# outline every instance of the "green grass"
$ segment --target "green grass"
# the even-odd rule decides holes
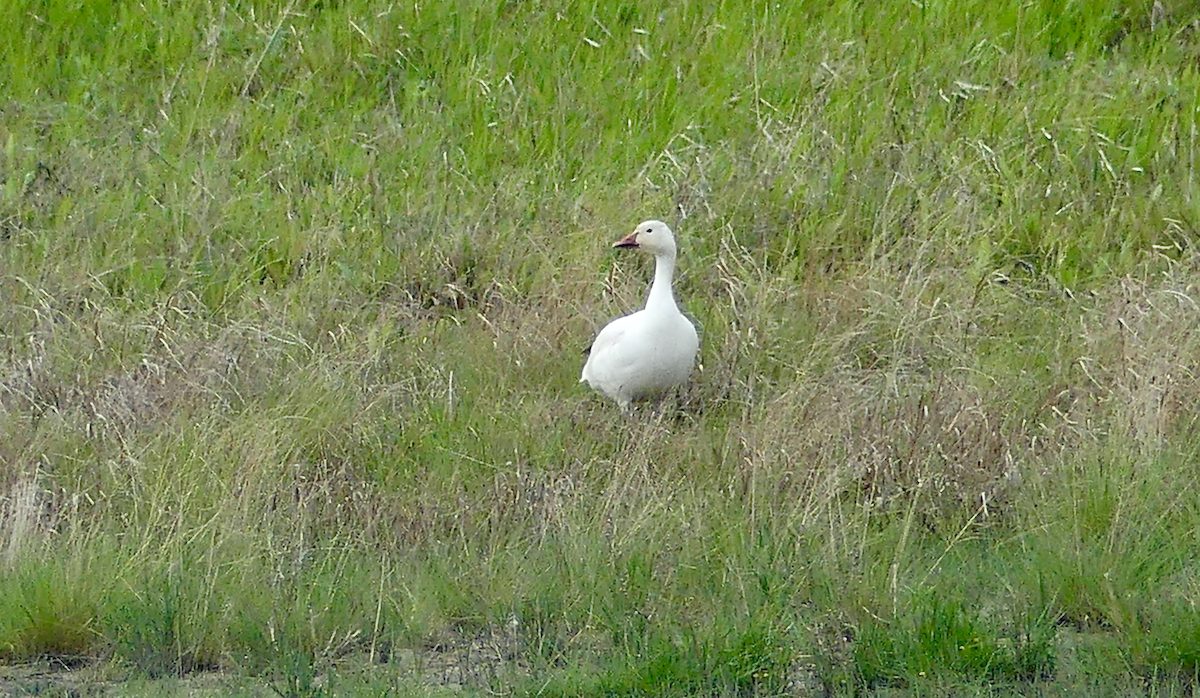
[[[22,0],[0,8],[0,243],[0,689],[65,696],[87,683],[130,695],[432,695],[456,692],[570,696],[799,695],[1186,695],[1200,670],[1200,506],[1197,502],[1198,333],[1197,12],[1186,3],[789,3],[495,2],[90,3]],[[576,383],[584,348],[602,322],[641,303],[649,271],[643,260],[613,252],[608,244],[644,218],[667,219],[681,239],[677,295],[702,328],[702,369],[681,396],[628,417]],[[51,680],[24,671],[27,664],[63,669]]]

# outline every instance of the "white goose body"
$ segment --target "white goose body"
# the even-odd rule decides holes
[[[696,329],[675,303],[672,286],[676,255],[676,247],[671,229],[661,221],[648,221],[639,225],[633,233],[614,243],[614,247],[639,248],[656,256],[655,274],[644,309],[611,321],[598,333],[579,379],[616,402],[627,412],[634,400],[651,397],[686,382],[691,375],[699,345]]]

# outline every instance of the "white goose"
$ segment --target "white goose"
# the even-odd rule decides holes
[[[698,337],[694,325],[679,310],[673,296],[672,281],[676,258],[676,246],[671,229],[662,221],[653,220],[640,223],[634,232],[614,243],[613,247],[641,249],[656,256],[655,274],[643,310],[612,320],[597,334],[579,380],[618,403],[628,413],[632,401],[656,395],[687,381],[691,374],[698,349]]]

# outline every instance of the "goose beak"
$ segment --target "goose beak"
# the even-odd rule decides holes
[[[637,239],[637,232],[635,232],[630,234],[614,243],[613,244],[613,248],[635,248],[639,247]]]

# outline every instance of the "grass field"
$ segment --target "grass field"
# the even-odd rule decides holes
[[[757,2],[292,0],[287,2],[12,0],[0,11],[0,377],[0,690],[21,695],[548,696],[1191,695],[1200,671],[1200,123],[1200,12],[1189,2]],[[577,383],[584,348],[602,323],[642,302],[650,263],[609,245],[647,217],[669,221],[680,238],[677,295],[702,329],[702,368],[679,396],[629,416]]]

